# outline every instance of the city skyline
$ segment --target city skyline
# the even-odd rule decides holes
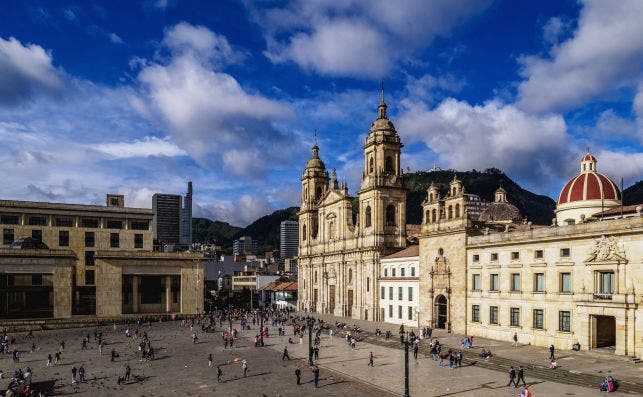
[[[0,19],[0,158],[10,166],[2,198],[77,203],[101,203],[106,193],[124,194],[129,206],[151,208],[153,192],[184,194],[187,179],[195,182],[194,215],[245,225],[274,210],[298,203],[299,179],[313,142],[313,130],[318,131],[321,158],[355,194],[363,167],[361,153],[353,143],[364,138],[377,112],[380,83],[383,79],[390,116],[406,146],[402,158],[403,169],[426,170],[435,165],[463,170],[498,167],[527,189],[554,198],[566,180],[577,173],[576,164],[587,148],[597,157],[599,170],[628,187],[643,176],[643,28],[638,22],[643,11],[641,2],[550,2],[522,5],[502,1],[430,3],[408,1],[397,4],[350,1],[332,4],[291,2],[276,5],[232,2],[214,5],[185,1],[147,1],[125,5],[21,2],[6,5]]]

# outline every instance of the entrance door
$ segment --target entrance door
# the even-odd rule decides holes
[[[435,304],[436,324],[436,328],[445,329],[447,321],[447,299],[444,295],[439,295],[436,299]]]
[[[330,285],[329,288],[329,313],[332,314],[334,313],[335,307],[335,285]]]
[[[595,348],[606,347],[611,347],[615,346],[616,342],[616,332],[615,317],[611,316],[602,316],[598,315],[594,316],[596,336],[594,340]]]
[[[348,294],[347,311],[347,315],[348,317],[352,317],[352,313],[353,297],[353,290],[348,290]]]
[[[314,292],[313,303],[312,309],[315,313],[317,310],[318,292],[318,289],[314,289]]]

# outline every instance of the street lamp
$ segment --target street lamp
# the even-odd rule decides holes
[[[410,343],[408,339],[408,333],[404,333],[403,335],[404,355],[405,359],[404,380],[404,385],[405,389],[403,397],[410,397],[409,390],[409,345]]]
[[[307,319],[307,323],[309,331],[309,365],[312,366],[314,365],[313,360],[312,336],[312,327],[314,323],[314,318],[310,317]]]

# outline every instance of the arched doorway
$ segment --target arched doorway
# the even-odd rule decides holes
[[[447,298],[443,295],[439,295],[435,301],[435,311],[434,309],[435,317],[435,323],[436,328],[445,329],[447,322]]]

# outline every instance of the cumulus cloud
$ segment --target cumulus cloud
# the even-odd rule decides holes
[[[266,56],[274,63],[293,62],[305,69],[328,75],[355,76],[365,78],[380,77],[386,74],[402,59],[429,45],[435,37],[447,35],[455,28],[487,8],[489,1],[471,1],[467,0],[451,1],[436,0],[432,1],[408,0],[393,2],[385,0],[366,1],[362,0],[324,1],[313,2],[301,0],[291,2],[285,6],[261,8],[257,3],[247,3],[257,21],[263,29],[267,44]]]
[[[578,27],[570,39],[552,47],[550,57],[525,56],[520,59],[524,81],[518,86],[518,105],[523,109],[536,112],[563,111],[582,105],[596,98],[608,98],[624,87],[636,86],[641,78],[641,71],[643,67],[643,25],[640,20],[643,13],[643,2],[636,0],[627,0],[612,2],[597,0],[585,0],[578,21]]]
[[[566,147],[569,141],[566,132],[566,123],[562,116],[558,115],[535,116],[527,113],[510,104],[504,104],[496,100],[480,105],[474,105],[450,98],[441,102],[437,107],[430,109],[423,103],[407,103],[397,123],[398,129],[406,143],[422,142],[436,154],[440,165],[461,170],[467,169],[497,167],[511,175],[518,176],[528,181],[532,185],[542,182],[549,183],[560,176],[560,170],[566,168],[565,159],[569,157]],[[427,168],[433,164],[424,164]]]
[[[147,136],[142,139],[129,142],[105,143],[99,144],[95,146],[95,150],[116,158],[145,157],[152,156],[183,156],[188,154],[167,138],[163,139],[151,136]]]
[[[13,36],[6,40],[0,37],[0,105],[15,105],[31,98],[35,95],[40,93],[59,94],[64,85],[61,73],[53,66],[51,53],[36,44],[23,44]]]
[[[624,185],[628,186],[640,180],[643,173],[643,153],[636,153],[604,149],[599,151],[596,155],[598,160],[597,168],[599,172],[605,173],[615,181],[620,184],[620,179],[624,178]]]
[[[201,203],[193,209],[196,216],[225,221],[236,226],[246,226],[260,217],[265,215],[274,209],[269,202],[259,195],[253,195],[245,194],[234,200],[220,200],[214,203]]]

